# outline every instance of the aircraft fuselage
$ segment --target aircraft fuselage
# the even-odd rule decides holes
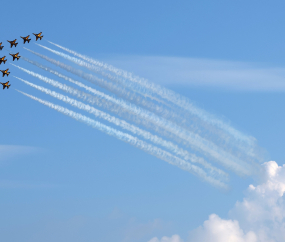
[[[7,40],[10,44],[12,49],[13,45],[16,47],[18,43],[16,43],[16,40],[18,39],[16,39],[12,41]]]
[[[6,87],[8,90],[11,85],[9,85],[9,81],[5,83],[2,83],[0,82],[3,86],[3,91]]]
[[[39,34],[35,34],[33,33],[36,37],[36,41],[37,41],[39,37],[40,39],[40,41],[43,37],[43,35],[40,35],[43,33],[41,32]]]
[[[0,70],[3,74],[3,78],[5,75],[5,73],[8,77],[10,73],[9,71],[8,73],[9,68],[5,70]]]

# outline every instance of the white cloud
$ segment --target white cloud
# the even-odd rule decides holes
[[[212,60],[210,59],[171,57],[147,56],[121,56],[114,58],[106,58],[106,61],[121,68],[137,74],[157,83],[165,85],[169,84],[174,85],[212,87],[240,90],[261,91],[285,91],[285,68],[279,67],[273,67],[266,64],[231,61]]]
[[[271,161],[264,164],[265,171],[263,183],[257,186],[250,185],[247,192],[247,195],[242,202],[237,202],[234,208],[230,213],[230,216],[239,220],[241,227],[255,231],[258,236],[260,242],[275,241],[284,241],[285,235],[285,201],[284,197],[285,187],[285,165],[279,167],[275,161]]]
[[[279,166],[275,161],[272,161],[264,163],[264,176],[260,185],[255,186],[250,185],[247,191],[247,195],[242,202],[237,202],[235,206],[229,213],[231,219],[221,219],[218,215],[214,214],[210,215],[209,219],[200,227],[190,232],[190,235],[187,241],[190,242],[202,242],[206,241],[217,242],[285,242],[285,201],[284,197],[285,189],[285,165]],[[157,238],[153,238],[150,242],[160,242]]]
[[[203,242],[207,241],[216,242],[257,242],[257,238],[254,232],[250,231],[245,234],[240,227],[238,221],[234,220],[225,220],[221,219],[218,215],[212,214],[207,221],[204,222],[203,226],[191,232],[189,238],[189,242]]]

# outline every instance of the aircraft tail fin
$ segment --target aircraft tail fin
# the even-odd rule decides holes
[[[27,43],[29,43],[31,39],[26,40],[29,42]]]
[[[4,64],[5,64],[7,60],[3,60]]]
[[[18,44],[19,43],[15,43],[15,48]]]

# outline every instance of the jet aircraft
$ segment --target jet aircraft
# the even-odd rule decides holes
[[[18,59],[22,56],[18,56],[19,52],[15,54],[11,54],[9,55],[13,56],[13,62],[16,58],[18,62]]]
[[[5,57],[7,56],[2,56],[4,57],[0,58],[0,63],[1,65],[3,61],[4,63],[4,65],[7,60],[7,58],[5,61]]]
[[[29,35],[25,37],[20,36],[24,41],[24,45],[26,42],[27,40],[28,42],[29,43],[31,39],[29,39],[29,36],[31,35]]]
[[[16,47],[18,43],[16,43],[16,40],[18,39],[16,39],[12,41],[7,40],[11,45],[11,49],[13,46],[14,44],[15,46]]]
[[[40,39],[41,40],[43,36],[41,34],[43,33],[41,32],[39,34],[35,34],[33,33],[36,37],[36,41],[37,41],[39,37]]]
[[[3,78],[5,74],[8,76],[9,76],[10,72],[8,72],[9,68],[5,70],[0,70],[3,74]]]
[[[2,46],[2,41],[0,44],[0,50],[2,50],[4,46]]]
[[[3,91],[5,88],[9,89],[9,88],[11,85],[12,84],[8,85],[9,83],[9,81],[5,83],[0,82],[3,86]]]

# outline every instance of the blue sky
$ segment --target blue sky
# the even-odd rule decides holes
[[[241,132],[256,138],[258,145],[266,150],[265,161],[274,160],[280,166],[285,163],[284,146],[284,109],[285,73],[283,68],[285,52],[284,43],[284,1],[250,1],[145,1],[141,2],[127,1],[51,1],[16,1],[12,3],[3,0],[2,5],[6,10],[2,12],[1,40],[6,49],[8,44],[7,40],[18,39],[19,45],[11,51],[19,51],[21,55],[60,70],[23,49],[22,36],[42,31],[44,36],[40,44],[56,49],[45,40],[48,40],[138,75],[187,97],[198,106],[224,120]],[[0,149],[1,153],[0,160],[0,241],[18,241],[127,241],[147,242],[156,237],[160,240],[164,236],[170,237],[177,233],[184,241],[188,241],[189,232],[202,225],[213,212],[224,219],[233,218],[228,214],[237,201],[242,201],[249,184],[260,185],[260,180],[255,177],[241,177],[226,169],[230,176],[230,190],[225,192],[215,188],[193,175],[166,163],[138,149],[44,106],[18,93],[15,89],[20,90],[79,112],[79,111],[27,86],[12,76],[16,76],[39,85],[52,89],[50,86],[12,66],[10,55],[6,64],[2,64],[0,69],[10,68],[11,76],[0,79],[12,83],[11,89],[2,91],[0,97],[2,102],[0,123],[2,127]],[[25,47],[78,68],[73,64],[35,45],[34,35],[32,41]],[[15,64],[59,81],[63,81],[19,59]],[[0,54],[8,55],[3,49]],[[80,79],[85,84],[91,84]],[[67,75],[71,73],[61,71]]]

